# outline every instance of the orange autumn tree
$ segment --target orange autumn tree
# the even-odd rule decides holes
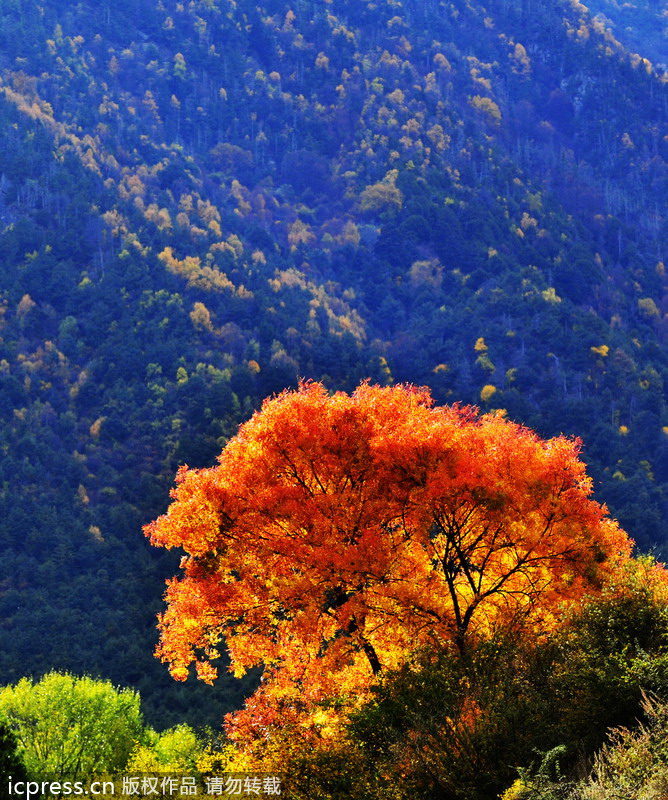
[[[210,662],[224,643],[236,676],[257,665],[264,667],[262,687],[228,726],[239,739],[265,736],[274,719],[303,719],[330,700],[361,697],[381,670],[398,667],[416,647],[429,644],[466,649],[467,642],[507,628],[536,635],[553,629],[564,609],[587,593],[595,593],[629,556],[631,544],[626,535],[591,496],[592,485],[578,456],[579,443],[561,436],[544,442],[533,432],[496,414],[480,415],[471,407],[434,407],[428,390],[407,386],[385,388],[363,384],[352,394],[329,394],[320,383],[306,383],[265,402],[223,450],[217,466],[199,471],[181,467],[168,512],[145,528],[154,545],[183,548],[182,575],[168,583],[159,654],[177,680],[185,679],[193,662],[201,679],[211,682],[217,674]]]

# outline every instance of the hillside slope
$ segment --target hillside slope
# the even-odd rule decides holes
[[[549,433],[581,435],[598,493],[643,548],[665,545],[668,440],[665,255],[668,142],[668,87],[649,61],[629,51],[577,2],[392,0],[277,3],[220,0],[59,4],[0,1],[0,278],[3,311],[0,350],[2,478],[0,546],[4,563],[0,660],[6,680],[52,667],[91,671],[141,688],[155,720],[200,719],[206,705],[214,718],[239,701],[231,688],[216,690],[221,699],[168,694],[168,680],[150,655],[163,575],[174,571],[145,544],[140,527],[164,508],[176,466],[211,464],[225,441],[266,396],[309,376],[348,390],[363,379],[429,384],[439,402],[473,402]]]
[[[625,2],[621,3],[616,0],[594,0],[587,4],[591,14],[601,21],[626,48],[647,58],[664,71],[668,65],[668,3],[651,0],[636,0],[632,3]]]

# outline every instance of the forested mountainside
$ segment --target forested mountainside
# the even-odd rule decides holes
[[[588,4],[589,11],[601,22],[612,31],[613,35],[627,48],[643,55],[665,70],[668,60],[668,3],[649,0],[636,0],[636,2],[618,2],[618,0],[594,0]]]
[[[545,434],[580,435],[598,494],[643,549],[666,546],[668,463],[666,242],[668,166],[668,88],[664,74],[578,2],[554,0],[454,0],[249,2],[241,0],[79,2],[0,0],[0,273],[1,305],[0,378],[1,514],[0,663],[5,681],[52,668],[86,671],[139,687],[155,724],[216,719],[239,702],[236,685],[175,688],[151,653],[164,579],[178,560],[153,553],[140,528],[165,508],[176,467],[211,465],[227,440],[265,397],[305,378],[322,379],[329,388],[350,389],[361,381],[428,384],[438,402],[462,402],[500,410]]]

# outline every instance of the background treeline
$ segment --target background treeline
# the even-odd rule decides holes
[[[6,682],[53,668],[89,673],[140,688],[151,724],[167,726],[184,720],[215,723],[241,700],[236,683],[224,680],[217,688],[175,686],[151,654],[163,580],[179,560],[151,553],[140,528],[164,509],[177,465],[209,465],[239,424],[269,395],[307,376],[347,390],[363,380],[428,384],[439,402],[463,401],[500,409],[544,434],[580,434],[598,493],[642,548],[664,547],[668,469],[665,241],[668,144],[668,89],[649,52],[637,55],[621,21],[612,33],[577,2],[392,0],[278,3],[219,0],[61,4],[0,0],[0,549],[4,566],[0,588],[0,664]],[[644,5],[633,19],[639,30],[648,24]]]

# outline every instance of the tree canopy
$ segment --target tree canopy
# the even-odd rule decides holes
[[[6,686],[0,690],[0,714],[15,735],[19,755],[32,779],[45,775],[55,779],[66,778],[72,780],[87,778],[97,773],[114,773],[123,768],[143,729],[139,695],[131,689],[115,689],[110,682],[52,672],[44,676],[37,683],[25,677],[13,686]]]
[[[215,722],[241,704],[248,685],[225,676],[214,693],[194,682],[174,686],[145,643],[165,577],[176,571],[175,560],[152,554],[136,530],[161,513],[177,465],[208,466],[264,397],[296,385],[301,375],[349,392],[362,380],[430,385],[436,402],[480,403],[485,412],[498,407],[546,437],[562,433],[582,435],[597,496],[644,549],[665,547],[668,515],[668,283],[666,241],[668,166],[668,82],[648,61],[661,51],[656,3],[571,2],[478,0],[294,3],[290,9],[275,0],[210,0],[188,3],[124,0],[111,3],[4,0],[0,10],[0,251],[0,554],[7,582],[1,594],[0,669],[7,683],[58,668],[141,688],[146,718],[157,727]]]
[[[169,582],[159,654],[179,681],[186,678],[193,661],[202,680],[213,681],[219,642],[224,641],[237,676],[257,665],[264,666],[264,684],[233,724],[255,728],[271,719],[271,709],[297,714],[333,698],[356,697],[382,669],[398,667],[416,646],[433,644],[462,650],[471,641],[508,629],[540,635],[555,628],[564,606],[596,591],[630,554],[631,542],[602,506],[591,499],[591,482],[579,457],[579,441],[558,437],[546,441],[498,413],[480,415],[474,407],[434,406],[428,390],[409,386],[385,388],[363,384],[353,394],[329,394],[320,383],[307,383],[267,401],[224,448],[216,467],[198,470],[180,468],[169,511],[145,528],[154,545],[183,548],[182,576]]]

